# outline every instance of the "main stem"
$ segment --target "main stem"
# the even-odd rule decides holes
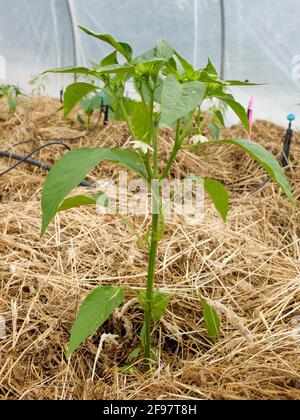
[[[145,347],[144,351],[145,365],[146,370],[149,370],[150,366],[151,356],[151,330],[152,318],[153,290],[155,269],[156,257],[157,256],[158,238],[159,214],[152,214],[152,229],[151,242],[149,254],[148,272],[147,283],[146,299],[145,322]]]
[[[151,357],[151,326],[153,318],[153,292],[155,268],[159,238],[158,237],[159,219],[160,197],[160,190],[159,185],[154,186],[152,183],[151,190],[153,203],[152,214],[151,241],[149,253],[148,273],[147,280],[146,300],[145,321],[145,347],[144,351],[145,365],[146,372],[150,369]],[[158,181],[158,123],[153,121],[153,99],[151,102],[150,119],[151,117],[150,135],[153,140],[153,181]]]

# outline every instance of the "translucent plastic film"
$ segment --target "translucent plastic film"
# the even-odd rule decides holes
[[[169,41],[179,52],[196,65],[204,66],[209,56],[219,71],[221,67],[222,40],[221,0],[21,0],[0,0],[0,80],[21,85],[26,88],[31,77],[48,68],[77,64],[87,64],[91,61],[98,62],[109,52],[110,48],[80,32],[77,26],[79,24],[101,33],[111,33],[119,40],[128,42],[133,45],[136,54],[153,46],[156,40],[162,37]],[[300,45],[299,28],[300,2],[296,0],[285,1],[281,0],[224,0],[225,10],[225,51],[225,78],[230,79],[241,79],[268,84],[260,87],[238,89],[235,93],[246,107],[252,94],[255,96],[254,117],[265,118],[284,123],[287,114],[293,112],[297,114],[299,110],[296,104],[300,102]],[[66,85],[71,78],[66,78],[55,75],[50,77],[49,93],[57,96],[62,85]]]

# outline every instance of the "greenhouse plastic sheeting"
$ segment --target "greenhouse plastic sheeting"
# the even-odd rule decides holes
[[[79,24],[101,33],[110,33],[118,39],[133,44],[136,54],[151,47],[159,37],[165,38],[188,59],[198,66],[204,66],[209,56],[217,68],[221,68],[222,44],[221,0],[40,0],[0,0],[0,82],[18,84],[28,90],[28,80],[46,69],[76,64],[87,64],[91,61],[98,62],[110,51],[108,47],[78,30],[77,25]],[[269,84],[257,87],[238,89],[233,91],[246,107],[251,95],[255,95],[255,118],[264,118],[283,123],[288,113],[292,112],[299,114],[297,105],[300,101],[300,38],[298,34],[300,7],[300,0],[251,0],[225,0],[225,47],[223,51],[225,60],[225,78],[247,80]],[[49,79],[48,92],[58,97],[59,90],[71,80],[70,76],[50,75]]]

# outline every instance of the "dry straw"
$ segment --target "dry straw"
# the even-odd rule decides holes
[[[197,226],[185,225],[174,219],[167,226],[167,233],[161,244],[157,269],[157,281],[161,288],[174,295],[171,306],[153,337],[154,342],[159,343],[157,369],[147,377],[135,371],[119,372],[118,367],[126,364],[128,355],[138,344],[137,334],[141,326],[142,316],[133,294],[127,296],[128,304],[105,324],[101,330],[84,344],[68,364],[64,356],[71,326],[80,303],[88,291],[101,284],[126,285],[138,290],[143,286],[147,270],[145,254],[130,231],[114,216],[100,216],[91,208],[76,209],[59,216],[43,240],[38,239],[41,220],[40,199],[45,172],[23,165],[0,180],[0,291],[0,315],[6,318],[6,338],[0,341],[0,394],[2,399],[253,399],[300,399],[300,281],[299,212],[293,209],[272,183],[254,195],[250,193],[266,176],[250,158],[228,146],[218,148],[216,154],[210,147],[204,150],[201,159],[191,152],[182,152],[174,166],[173,175],[184,177],[191,172],[204,176],[209,175],[225,183],[231,191],[231,211],[227,225],[223,224],[212,207],[207,203],[204,224]],[[56,111],[60,105],[56,100],[39,98],[30,101],[24,100],[16,115],[0,123],[1,149],[9,150],[15,143],[33,137],[70,137],[82,133],[77,125],[71,126],[72,117],[65,122]],[[196,289],[208,298],[222,315],[223,325],[221,336],[214,347],[210,344],[203,323],[201,306],[194,293]],[[103,130],[96,130],[75,145],[112,146],[122,147],[130,136],[122,123],[113,123]],[[280,153],[284,129],[260,120],[254,126],[253,137],[276,155]],[[296,143],[293,147],[289,175],[297,199],[300,192],[300,146]],[[117,178],[117,168],[103,164],[91,175],[90,180],[95,182],[99,176]],[[62,148],[41,151],[35,158],[52,163],[62,154]],[[171,147],[172,131],[161,130],[160,144],[166,159]],[[238,126],[223,132],[223,137],[243,135],[242,128]],[[32,146],[27,144],[15,149],[20,153],[29,152]],[[10,162],[1,158],[0,171],[6,169]],[[141,222],[146,230],[149,223],[147,219]]]

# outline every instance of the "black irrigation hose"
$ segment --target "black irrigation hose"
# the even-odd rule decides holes
[[[19,155],[16,154],[11,152],[5,151],[0,151],[0,157],[7,158],[19,161],[19,163],[26,163],[40,168],[48,171],[51,169],[52,165],[45,163],[43,163],[39,161],[25,156]],[[8,171],[12,170],[10,167]],[[5,174],[3,173],[2,172],[1,176]]]
[[[14,153],[5,151],[0,151],[0,157],[13,159],[18,161],[16,164],[9,168],[5,171],[1,173],[0,172],[0,177],[6,174],[14,169],[22,163],[24,163],[49,171],[51,170],[52,166],[51,164],[44,163],[37,160],[31,158],[32,154],[38,151],[36,150],[27,155],[27,156],[18,155]],[[80,186],[88,188],[94,188],[93,184],[92,184],[87,181],[81,181]],[[40,150],[53,144],[53,143],[51,144],[45,145],[41,148],[39,148]],[[70,150],[71,149],[67,146],[68,150]],[[58,143],[54,143],[54,144],[58,144]]]
[[[27,161],[32,156],[36,153],[50,146],[57,145],[63,146],[64,147],[68,150],[70,151],[71,149],[69,146],[61,142],[56,141],[56,142],[47,143],[47,144],[34,149],[29,154],[25,156],[21,156],[17,163],[12,166],[4,171],[0,173],[0,177],[5,175],[13,170],[17,167],[22,163]],[[12,153],[10,154],[10,152],[4,152],[9,154],[12,158]]]

